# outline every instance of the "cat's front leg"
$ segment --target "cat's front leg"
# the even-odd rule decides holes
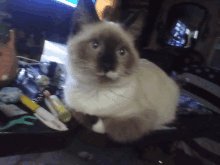
[[[91,115],[85,114],[81,112],[78,112],[71,108],[67,107],[70,111],[75,120],[80,124],[84,125],[86,128],[91,129],[95,132],[100,133],[105,133],[105,130],[104,125],[102,119],[99,118],[99,117]]]
[[[92,115],[85,114],[81,112],[78,112],[71,108],[67,107],[70,111],[72,114],[72,115],[77,121],[79,123],[90,129],[91,129],[95,132],[103,134],[105,133],[105,127],[102,119],[96,116]]]
[[[85,126],[87,128],[92,129],[93,127],[94,126],[98,123],[99,126],[98,120],[99,122],[99,118],[96,116],[85,114],[81,112],[72,111],[72,114],[77,121],[81,124]]]
[[[106,132],[104,124],[102,119],[100,117],[97,122],[92,126],[92,130],[95,132],[102,134],[104,134]]]
[[[72,114],[71,127],[75,127],[79,125],[79,124],[83,124],[85,116],[84,118],[85,115],[82,113],[76,111],[72,108],[71,108],[68,106],[66,106],[67,110],[69,110],[71,113]]]

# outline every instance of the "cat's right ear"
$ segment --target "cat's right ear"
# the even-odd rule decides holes
[[[121,24],[122,28],[129,32],[133,37],[135,41],[136,40],[140,37],[140,36],[142,32],[143,28],[145,24],[145,18],[146,14],[145,10],[140,10],[132,14],[122,23]]]
[[[81,29],[82,25],[85,24],[99,22],[100,20],[97,14],[94,3],[93,4],[92,0],[78,0],[77,7],[73,13],[72,26],[71,32],[73,35],[78,33]]]

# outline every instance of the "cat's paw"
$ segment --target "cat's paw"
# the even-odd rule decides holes
[[[97,123],[92,126],[92,130],[95,132],[102,134],[106,133],[105,132],[105,127],[103,122],[102,119],[99,119]]]

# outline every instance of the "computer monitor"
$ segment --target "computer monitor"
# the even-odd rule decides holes
[[[3,11],[9,13],[12,17],[11,23],[12,28],[20,29],[21,30],[28,34],[29,33],[35,32],[44,31],[48,40],[60,43],[65,43],[70,33],[71,21],[73,13],[76,8],[77,4],[77,0],[30,0],[26,1],[22,0],[6,0],[6,4]],[[97,0],[93,0],[94,4]]]

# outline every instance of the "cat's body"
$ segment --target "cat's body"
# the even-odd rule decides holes
[[[67,105],[72,111],[75,118],[83,124],[82,116],[86,114],[96,116],[100,119],[91,127],[95,132],[102,133],[106,133],[115,140],[123,142],[134,140],[139,138],[153,130],[162,128],[163,124],[168,123],[175,119],[175,115],[179,92],[178,88],[174,81],[170,78],[158,67],[154,64],[146,60],[139,59],[139,55],[133,43],[134,39],[129,30],[125,30],[118,24],[105,21],[94,21],[94,22],[81,25],[78,32],[74,36],[70,37],[68,42],[69,54],[66,62],[67,66],[68,79],[66,85],[65,92],[64,92]]]

